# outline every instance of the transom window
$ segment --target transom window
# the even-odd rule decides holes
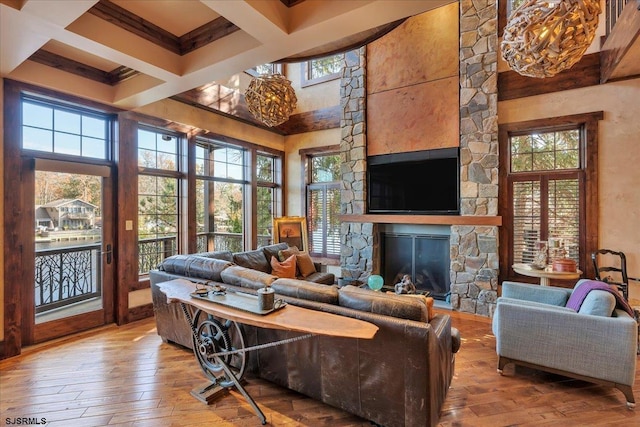
[[[40,101],[26,97],[22,101],[22,148],[24,149],[59,154],[106,160],[110,157],[109,143],[109,120],[107,116],[95,114],[88,111]]]
[[[301,86],[303,87],[339,78],[344,65],[344,55],[343,53],[312,60],[303,63],[301,68],[302,72],[301,81]]]
[[[510,137],[511,155],[511,172],[539,171],[546,171],[566,169],[580,169],[580,137],[578,129],[539,133]]]
[[[282,64],[266,63],[268,64],[264,64],[258,65],[249,69],[244,72],[255,77],[259,75],[274,74],[278,73],[282,75]]]

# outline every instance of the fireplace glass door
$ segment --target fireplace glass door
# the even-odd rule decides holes
[[[383,244],[382,253],[382,274],[386,285],[392,287],[402,279],[403,275],[409,274],[418,292],[429,292],[430,296],[444,301],[449,293],[450,285],[450,262],[449,235],[425,235],[384,233],[382,240]]]

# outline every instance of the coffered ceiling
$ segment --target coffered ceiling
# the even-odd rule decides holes
[[[355,45],[386,31],[406,18],[448,4],[453,0],[102,0],[0,0],[0,71],[4,77],[37,85],[126,109],[133,109],[218,82],[228,82],[231,76],[257,65],[272,62],[290,62]]]

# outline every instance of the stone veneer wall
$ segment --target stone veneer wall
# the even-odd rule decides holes
[[[498,215],[498,136],[497,113],[497,57],[498,47],[497,24],[497,0],[461,0],[460,6],[460,122],[461,174],[461,215]],[[497,297],[499,262],[498,255],[498,228],[489,226],[451,226],[451,304],[453,309],[487,316],[493,316]]]
[[[460,6],[460,122],[461,174],[461,215],[498,215],[497,75],[497,0],[461,0]],[[499,261],[498,256],[498,228],[489,226],[451,226],[450,248],[451,266],[451,309],[487,316],[493,316],[497,294]],[[366,65],[365,48],[347,54],[341,84],[341,105],[343,110],[341,144],[342,167],[341,214],[365,214],[366,138],[366,94],[365,85]],[[343,223],[341,240],[342,248],[341,260],[342,276],[364,280],[374,272],[373,260],[378,258],[377,225],[369,223]]]
[[[341,200],[341,214],[365,214],[366,196],[365,189],[366,177],[366,47],[346,53],[340,88],[340,95],[342,111],[341,124],[341,171],[342,177]],[[370,223],[360,223],[342,222],[341,227],[341,261],[342,277],[365,281],[373,270],[373,260],[378,249],[377,240],[377,225]]]

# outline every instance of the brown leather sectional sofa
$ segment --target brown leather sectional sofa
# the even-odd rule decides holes
[[[458,331],[451,327],[450,315],[437,314],[429,320],[427,307],[419,299],[393,294],[385,294],[351,286],[339,287],[305,280],[277,278],[270,273],[241,266],[228,259],[205,258],[208,253],[170,257],[156,270],[150,272],[153,301],[158,333],[164,340],[192,348],[191,330],[179,305],[168,303],[156,284],[177,278],[187,278],[194,282],[225,285],[228,289],[252,292],[268,283],[276,291],[276,295],[290,304],[364,320],[374,324],[380,328],[372,340],[363,340],[318,336],[246,353],[248,371],[257,376],[362,417],[382,426],[436,426],[454,371],[454,358],[460,344]],[[304,335],[298,333],[242,325],[246,346],[252,346]],[[261,250],[267,255],[278,249],[272,245]],[[325,281],[333,283],[333,277],[324,277]],[[315,277],[321,281],[325,272]]]

